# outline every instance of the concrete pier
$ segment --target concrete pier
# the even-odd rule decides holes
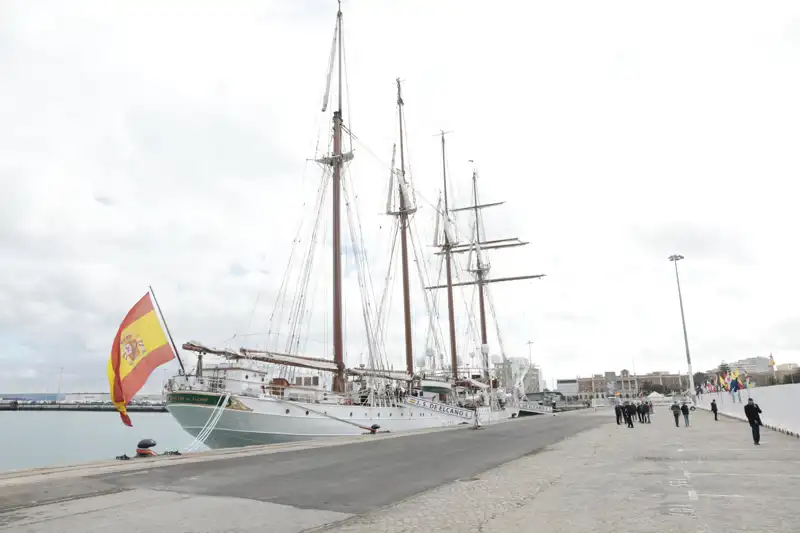
[[[761,446],[754,446],[746,423],[727,418],[715,422],[710,412],[694,411],[690,427],[676,427],[666,408],[655,411],[651,424],[638,424],[632,429],[616,425],[610,408],[546,417],[533,417],[475,430],[460,428],[397,436],[368,436],[309,443],[214,452],[188,456],[23,472],[0,476],[0,530],[35,533],[146,532],[255,532],[294,533],[306,531],[350,532],[475,531],[599,532],[772,531],[797,531],[800,527],[800,440],[765,429]]]
[[[66,403],[48,403],[44,404],[38,403],[24,404],[16,402],[0,403],[0,411],[75,411],[98,412],[116,412],[117,410],[113,404],[88,404]],[[167,412],[166,404],[142,405],[133,404],[127,406],[127,412]]]

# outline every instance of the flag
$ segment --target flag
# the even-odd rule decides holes
[[[159,366],[175,358],[175,354],[162,328],[149,293],[138,301],[128,313],[119,328],[113,343],[107,369],[112,401],[119,412],[123,423],[128,426],[133,426],[125,408],[129,402],[145,383],[152,372]]]
[[[769,359],[769,367],[773,370],[775,366],[775,362],[772,354],[770,354]]]

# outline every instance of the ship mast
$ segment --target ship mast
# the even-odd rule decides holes
[[[485,311],[484,279],[488,271],[488,267],[482,263],[482,256],[479,244],[476,244],[476,268],[474,271],[478,282],[480,326],[483,362],[484,366],[484,372],[488,374],[488,354],[485,348],[488,344]],[[477,171],[473,170],[472,178],[474,219],[475,223],[475,243],[481,243],[479,209],[477,191]]]
[[[340,1],[337,16],[336,34],[338,53],[338,105],[333,114],[333,150],[332,157],[333,175],[332,208],[332,244],[333,266],[333,337],[334,361],[336,365],[336,373],[333,383],[333,391],[339,393],[345,392],[345,377],[342,314],[342,279],[341,256],[341,189],[343,160],[342,153],[342,138],[343,122],[342,67],[343,57],[342,18],[341,3]]]
[[[411,315],[409,281],[407,231],[409,223],[409,214],[414,211],[407,198],[408,190],[405,173],[404,137],[403,120],[403,108],[404,104],[401,92],[401,82],[397,77],[397,100],[400,136],[399,144],[400,150],[400,164],[398,184],[399,194],[399,211],[397,215],[399,219],[401,238],[401,250],[403,297],[404,319],[405,349],[407,371],[409,375],[414,375],[414,367],[412,343]]]
[[[445,132],[441,130],[442,166],[443,190],[443,221],[445,229],[443,250],[445,257],[449,330],[451,358],[452,376],[454,381],[458,379],[456,340],[453,295],[452,278],[451,247],[457,243],[450,243],[449,234],[449,214],[446,163]]]
[[[451,212],[468,211],[473,211],[475,227],[475,241],[462,244],[456,244],[451,246],[445,251],[445,255],[475,251],[476,255],[476,268],[469,271],[475,276],[475,280],[453,284],[448,280],[448,284],[427,287],[431,289],[447,288],[450,292],[454,286],[478,285],[481,338],[481,350],[484,378],[489,378],[488,340],[486,322],[485,297],[485,286],[491,283],[543,278],[546,274],[528,275],[489,279],[488,274],[491,266],[482,258],[482,250],[491,249],[502,249],[526,245],[529,244],[516,238],[508,238],[482,241],[481,231],[481,209],[501,205],[505,202],[498,202],[479,204],[477,189],[477,171],[473,171],[472,179],[473,199],[473,205],[452,209]]]

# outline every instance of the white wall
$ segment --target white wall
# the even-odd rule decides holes
[[[557,391],[561,393],[565,396],[577,396],[579,389],[577,382],[573,383],[566,382],[557,382]]]
[[[789,384],[764,387],[757,387],[740,391],[742,403],[736,402],[734,403],[730,393],[725,392],[717,393],[706,393],[698,397],[698,406],[705,409],[710,409],[711,400],[715,399],[720,413],[745,421],[744,407],[751,396],[762,410],[761,419],[765,426],[800,437],[800,384]]]

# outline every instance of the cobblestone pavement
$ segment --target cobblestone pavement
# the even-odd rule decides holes
[[[503,465],[474,477],[462,479],[376,512],[351,518],[317,530],[329,533],[471,532],[496,533],[535,531],[539,533],[573,532],[657,533],[682,532],[800,532],[800,439],[764,430],[760,447],[753,444],[748,424],[730,419],[715,421],[709,412],[694,411],[690,427],[676,427],[666,407],[654,412],[651,424],[636,424],[633,429],[615,425],[609,408],[587,415],[609,417],[610,423],[549,446],[546,450]]]

